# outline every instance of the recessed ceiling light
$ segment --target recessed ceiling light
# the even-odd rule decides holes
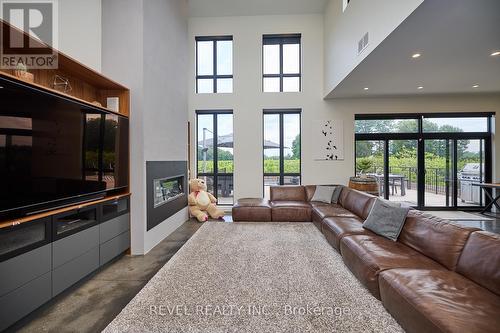
[[[0,89],[3,89],[5,87],[1,86],[0,85]]]
[[[493,51],[495,52],[491,53],[491,56],[500,56],[500,51]]]
[[[419,90],[421,90],[425,87],[421,86],[418,86],[417,89]]]
[[[363,88],[365,91],[370,90],[368,89],[370,88],[367,87]]]
[[[471,87],[473,88],[479,88],[479,86],[480,85],[476,84]]]
[[[415,59],[421,57],[421,53],[416,53],[412,55],[412,59],[413,58]]]

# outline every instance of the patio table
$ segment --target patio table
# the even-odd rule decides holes
[[[401,192],[401,196],[405,196],[406,194],[406,189],[405,178],[407,178],[403,175],[393,174],[389,174],[389,185],[395,186],[395,181],[398,180],[400,181]],[[380,194],[384,193],[383,192],[384,178],[386,177],[382,174],[368,174],[368,175],[376,177],[379,183],[380,188]],[[394,192],[391,193],[394,194]]]

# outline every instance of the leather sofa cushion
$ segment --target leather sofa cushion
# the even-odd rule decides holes
[[[472,232],[480,229],[463,227],[449,222],[443,219],[435,217],[413,210],[411,210],[408,214],[404,227],[399,237],[398,241],[433,259],[451,270],[455,270],[458,260],[467,240]]]
[[[349,195],[353,190],[345,186],[343,186],[339,197],[338,204],[342,205],[343,207],[344,203]]]
[[[376,197],[369,194],[365,193],[355,190],[350,189],[350,193],[342,202],[342,206],[364,220],[366,219],[374,203]]]
[[[234,206],[235,208],[242,207],[248,207],[267,208],[271,208],[270,202],[269,201],[265,199],[253,198],[240,198]]]
[[[332,205],[327,203],[316,201],[309,201],[310,206],[314,208],[314,207],[327,206]]]
[[[328,242],[336,249],[340,252],[340,241],[344,236],[356,234],[373,235],[373,233],[367,230],[362,227],[362,221],[357,217],[327,217],[322,222],[322,230]]]
[[[432,260],[424,256],[420,253],[398,242],[394,242],[385,238],[379,236],[363,235],[350,235],[342,238],[340,242],[340,250],[345,263],[353,273],[367,288],[374,296],[380,299],[378,280],[378,274],[384,270],[398,268],[444,269],[445,268]]]
[[[395,269],[382,272],[379,277],[381,298],[384,305],[408,333],[435,332],[497,332],[500,327],[500,297],[460,275],[454,272],[446,270],[430,270]]]
[[[244,199],[239,199],[232,209],[232,217],[235,222],[241,221],[258,222],[268,222],[272,220],[271,213],[271,206],[268,200],[260,199],[246,198],[242,198]]]
[[[283,222],[311,222],[311,207],[308,202],[296,201],[272,201],[271,204],[272,217],[272,221]]]
[[[270,201],[301,201],[306,202],[306,192],[304,186],[270,186]]]
[[[317,205],[313,206],[313,209],[318,216],[319,216],[321,220],[327,217],[339,217],[337,216],[346,217],[357,217],[353,213],[347,210],[339,205],[333,204],[330,204],[326,205]]]
[[[316,185],[306,185],[304,187],[306,194],[306,201],[311,201],[311,200],[314,195],[316,189]]]
[[[473,232],[470,236],[463,250],[457,265],[457,272],[463,275],[500,296],[500,235],[482,231],[480,232]],[[500,307],[498,315],[500,318]]]

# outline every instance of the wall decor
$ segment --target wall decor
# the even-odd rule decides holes
[[[344,145],[343,124],[343,120],[335,120],[319,120],[314,122],[313,127],[313,160],[344,160]]]
[[[72,91],[72,88],[70,83],[68,79],[62,76],[56,74],[54,77],[53,82],[53,88],[64,93],[68,93]]]
[[[107,103],[106,107],[111,110],[117,112],[119,112],[119,97],[107,97],[106,101]]]

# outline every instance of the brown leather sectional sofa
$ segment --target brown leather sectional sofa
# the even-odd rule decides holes
[[[241,199],[233,209],[233,221],[240,221],[312,221],[324,235],[329,243],[341,254],[345,263],[362,284],[386,307],[407,332],[500,332],[500,235],[459,226],[411,209],[397,243],[362,228],[362,224],[368,215],[375,200],[374,196],[343,187],[338,204],[311,202],[316,186],[283,186],[271,188],[271,200],[253,199]]]

